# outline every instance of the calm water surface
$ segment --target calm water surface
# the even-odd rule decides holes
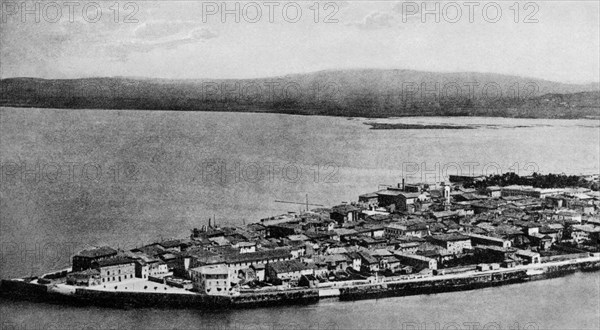
[[[274,202],[280,200],[304,202],[307,194],[311,203],[327,205],[356,200],[359,194],[376,190],[379,184],[396,184],[404,177],[411,181],[443,181],[449,173],[531,172],[598,173],[600,166],[600,122],[596,120],[544,120],[530,119],[417,117],[376,121],[415,124],[468,125],[474,129],[372,130],[365,123],[372,120],[268,114],[196,113],[191,112],[62,110],[1,108],[0,113],[0,160],[2,165],[0,193],[0,277],[24,276],[68,266],[71,255],[81,249],[104,244],[128,249],[163,238],[188,236],[190,228],[206,224],[210,216],[222,224],[243,224],[286,211],[299,211],[304,206]],[[499,322],[503,324],[537,322],[541,328],[595,328],[598,324],[598,275],[586,274],[556,280],[471,292],[348,303],[321,303],[311,306],[212,314],[196,311],[118,311],[21,303],[2,303],[1,318],[26,323],[35,320],[69,326],[81,319],[102,323],[105,319],[126,327],[193,328],[203,324],[258,325],[297,322],[305,329],[313,319],[323,329],[331,319],[341,328],[398,328],[413,322],[433,329],[436,322]]]
[[[349,302],[326,301],[306,306],[292,306],[257,309],[210,312],[197,310],[141,309],[126,310],[88,307],[82,308],[36,303],[0,300],[0,313],[5,329],[253,329],[404,329],[408,330],[506,329],[596,329],[600,327],[599,279],[597,273],[578,273],[562,278],[472,291]]]

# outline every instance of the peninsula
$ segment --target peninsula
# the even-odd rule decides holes
[[[73,256],[71,268],[34,277],[2,280],[0,291],[4,296],[68,303],[103,305],[114,307],[145,306],[195,308],[228,308],[317,302],[321,299],[351,300],[390,296],[412,295],[471,289],[537,280],[564,275],[576,271],[596,271],[600,269],[600,231],[598,175],[534,175],[524,177],[512,174],[490,176],[472,176],[452,175],[447,183],[399,183],[359,196],[356,202],[269,217],[245,226],[221,226],[211,219],[198,228],[193,228],[188,237],[157,242],[125,251],[105,246],[82,251]]]

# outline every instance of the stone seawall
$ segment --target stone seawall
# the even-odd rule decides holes
[[[236,307],[252,307],[276,305],[291,304],[309,304],[318,302],[319,298],[319,289],[307,289],[305,290],[301,290],[285,291],[258,293],[244,294],[232,297],[233,303]]]
[[[88,304],[103,306],[124,308],[135,307],[167,307],[207,309],[214,308],[225,308],[232,305],[232,301],[230,297],[222,296],[213,296],[194,294],[160,293],[134,292],[117,292],[81,289],[77,289],[73,297],[74,298]]]
[[[185,293],[162,293],[140,292],[106,291],[77,288],[67,294],[54,291],[50,286],[18,280],[1,280],[0,285],[0,292],[4,297],[57,303],[95,305],[120,308],[137,307],[166,307],[208,309],[235,308],[253,308],[251,307],[315,303],[319,301],[320,289],[316,288],[246,293],[235,296],[213,296]],[[415,295],[467,290],[558,277],[579,271],[596,271],[600,269],[600,260],[584,261],[580,260],[569,263],[541,264],[523,269],[506,269],[477,273],[459,274],[392,282],[380,282],[372,284],[364,284],[339,288],[339,300],[352,300],[369,299],[381,297]],[[324,293],[323,297],[330,296]]]
[[[402,296],[437,293],[457,291],[470,290],[487,287],[523,282],[527,281],[527,276],[525,271],[517,271],[500,273],[476,275],[446,279],[439,279],[431,278],[431,280],[419,281],[410,281],[399,283],[381,283],[357,287],[340,288],[340,300],[352,300],[369,299],[383,297]]]
[[[295,304],[310,303],[318,301],[318,290],[301,290],[245,294],[237,296],[213,296],[197,294],[159,293],[133,292],[122,292],[100,291],[81,289],[77,289],[75,295],[76,298],[90,304],[113,307],[115,306],[124,307],[166,307],[208,309],[237,308],[246,308],[263,306]]]
[[[524,269],[506,270],[499,272],[463,275],[452,278],[438,279],[434,277],[427,280],[413,281],[409,281],[398,283],[382,283],[344,288],[340,289],[339,300],[352,300],[369,299],[383,297],[402,296],[471,290],[488,287],[519,283],[536,280],[540,280],[559,277],[579,271],[595,271],[600,270],[600,262],[595,261],[558,265],[539,265],[540,273],[531,275]]]
[[[209,309],[236,308],[247,308],[265,306],[316,303],[319,299],[318,289],[313,289],[265,292],[246,294],[242,294],[238,296],[212,296],[197,294],[132,292],[122,292],[92,290],[84,288],[76,288],[72,294],[62,294],[49,290],[49,286],[45,285],[16,280],[2,280],[0,286],[0,293],[5,297],[9,298],[30,300],[40,302],[59,303],[81,305],[94,305],[108,307],[126,308],[135,307],[163,307]]]

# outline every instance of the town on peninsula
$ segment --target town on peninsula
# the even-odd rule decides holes
[[[116,306],[144,306],[196,308],[246,307],[317,302],[321,299],[353,300],[465,290],[557,277],[578,271],[596,271],[600,269],[600,197],[598,175],[533,174],[528,176],[506,173],[501,175],[479,176],[451,175],[448,181],[428,184],[399,182],[359,196],[357,201],[333,206],[310,209],[307,201],[306,210],[274,216],[243,226],[222,226],[213,218],[191,230],[189,237],[160,241],[126,251],[105,246],[84,250],[73,256],[71,267],[37,276],[2,280],[0,292],[7,297]]]

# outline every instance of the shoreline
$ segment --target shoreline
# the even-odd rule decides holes
[[[412,275],[403,279],[391,280],[381,277],[376,280],[361,284],[350,284],[336,281],[334,285],[314,288],[301,288],[246,292],[230,296],[221,296],[201,294],[193,292],[167,292],[113,291],[62,285],[62,287],[72,287],[72,291],[62,291],[57,289],[58,285],[49,285],[27,282],[23,279],[3,279],[0,283],[0,295],[12,299],[75,305],[89,305],[113,308],[150,307],[161,308],[187,308],[202,309],[247,308],[283,305],[312,304],[322,299],[348,301],[417,295],[470,290],[562,277],[579,271],[600,271],[600,253],[591,253],[589,257],[547,262],[483,271],[469,271],[461,273],[442,275]]]
[[[485,115],[469,114],[462,112],[457,112],[456,114],[446,113],[445,114],[424,112],[420,114],[392,114],[384,115],[380,114],[368,116],[361,112],[360,115],[351,113],[336,113],[328,114],[292,111],[287,110],[249,109],[244,110],[210,109],[154,109],[148,108],[144,109],[138,108],[108,108],[76,107],[51,107],[35,105],[0,104],[0,108],[56,110],[91,111],[130,111],[147,112],[192,113],[196,112],[209,113],[224,113],[247,114],[268,114],[309,117],[341,118],[369,120],[380,119],[390,119],[413,118],[425,117],[426,118],[434,117],[445,118],[494,118],[517,119],[539,119],[562,120],[600,120],[600,115],[568,116],[563,117],[551,116],[506,116],[501,113],[492,116],[488,111]]]

